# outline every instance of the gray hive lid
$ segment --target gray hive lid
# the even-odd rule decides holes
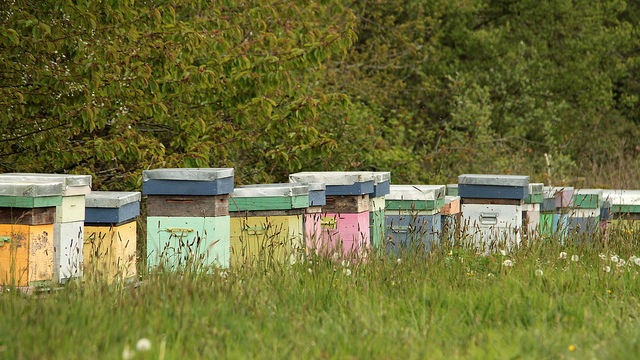
[[[437,200],[445,197],[446,185],[391,185],[389,194],[384,198],[387,200],[403,201],[401,200],[412,201]]]
[[[574,191],[574,196],[577,195],[595,196],[602,197],[603,195],[603,190],[601,189],[578,189]]]
[[[640,205],[640,190],[603,190],[603,198],[610,201],[612,205]]]
[[[0,174],[0,179],[10,178],[25,182],[31,182],[36,181],[40,182],[59,181],[63,182],[65,189],[68,187],[81,187],[86,186],[90,188],[92,184],[92,175],[59,174],[32,173],[8,173],[4,174]]]
[[[458,177],[458,184],[471,185],[503,186],[526,187],[529,185],[529,176],[513,175],[500,175],[478,174],[463,174]]]
[[[207,181],[213,181],[224,178],[233,177],[234,175],[234,168],[167,168],[163,169],[143,170],[142,178],[144,182],[151,180],[158,180]]]
[[[374,178],[374,184],[384,183],[385,182],[390,182],[390,172],[373,172]]]
[[[319,182],[324,183],[329,186],[354,185],[352,184],[374,181],[374,176],[373,172],[301,172],[299,173],[291,174],[289,177],[290,183],[315,183]]]
[[[529,186],[529,194],[531,195],[542,194],[544,190],[544,184],[542,183],[530,183]]]
[[[262,184],[238,186],[234,190],[233,197],[236,198],[263,197],[287,197],[309,195],[309,186],[305,184],[293,184],[287,183],[285,184]]]
[[[445,196],[445,204],[449,204],[454,201],[457,201],[461,199],[460,196]]]
[[[309,191],[326,191],[326,184],[324,183],[309,183],[305,185],[308,185],[309,187]]]
[[[51,180],[47,182],[42,181],[36,182],[27,182],[14,180],[0,179],[0,196],[25,197],[41,197],[62,196],[63,192],[63,182],[59,181]]]
[[[544,188],[548,193],[550,198],[551,197],[555,197],[560,193],[569,193],[573,194],[575,188],[571,187],[546,187]]]
[[[107,191],[93,191],[85,197],[85,207],[90,208],[118,208],[130,203],[139,202],[141,201],[141,192],[129,192]]]

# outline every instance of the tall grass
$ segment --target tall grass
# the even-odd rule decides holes
[[[541,239],[509,252],[478,253],[470,248],[442,245],[432,246],[431,252],[406,254],[399,258],[373,254],[366,262],[355,263],[314,256],[292,265],[265,261],[232,270],[193,271],[194,266],[171,272],[159,270],[144,275],[136,285],[96,283],[69,283],[64,289],[36,296],[9,290],[0,295],[0,359],[121,359],[125,358],[142,359],[288,358],[400,358],[404,359],[465,358],[576,358],[632,358],[640,355],[639,270],[633,256],[639,256],[640,235],[631,231],[612,232],[606,241],[600,237],[575,236],[565,240],[563,247],[557,239]],[[142,338],[150,339],[152,346],[148,352],[136,351],[136,342]]]

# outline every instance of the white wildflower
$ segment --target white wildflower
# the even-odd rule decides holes
[[[146,338],[142,338],[138,340],[136,344],[136,349],[141,352],[145,352],[150,350],[152,346],[152,345],[150,340]]]
[[[610,260],[615,263],[617,263],[619,261],[619,257],[616,255],[612,255],[614,256],[611,256]]]
[[[636,258],[635,260],[634,258],[634,263],[639,266],[640,266],[640,258]]]
[[[350,263],[348,260],[343,260],[342,263],[342,267],[349,267]]]
[[[506,267],[510,267],[514,264],[513,263],[512,261],[507,259],[507,261],[506,259],[503,263],[503,265]]]
[[[352,272],[351,271],[351,270],[347,268],[346,267],[343,271],[345,275],[350,276]]]
[[[599,254],[599,257],[603,260],[604,260],[608,257],[604,254]]]
[[[506,251],[504,250],[500,250],[500,254],[503,256],[506,256]]]
[[[611,270],[610,266],[604,266],[603,269],[603,271],[608,273],[608,272],[612,271]]]
[[[572,254],[571,261],[575,262],[579,261],[579,256],[574,254],[573,256]]]
[[[397,262],[399,265],[402,261],[402,259],[400,258],[399,259],[398,257]]]
[[[622,267],[626,265],[626,261],[623,259],[619,259],[618,263],[616,264],[618,267]]]
[[[130,349],[128,344],[126,344],[123,351],[122,356],[123,360],[129,360],[133,359],[135,355],[135,351],[131,350]]]
[[[222,278],[225,278],[226,279],[228,275],[229,274],[225,271],[222,272],[218,275]]]
[[[308,273],[312,274],[311,273],[313,272],[311,268],[308,268],[307,272],[308,270]]]
[[[537,269],[535,272],[536,277],[537,276],[541,276],[543,275],[543,271],[541,269]]]
[[[559,254],[559,258],[561,259],[565,259],[567,258],[567,254],[566,252],[562,252]]]
[[[332,256],[333,260],[338,260],[340,258],[340,254],[336,252],[334,252]]]

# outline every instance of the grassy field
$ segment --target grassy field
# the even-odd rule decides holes
[[[292,265],[265,265],[206,274],[200,272],[166,273],[158,272],[144,276],[137,286],[107,285],[99,283],[70,284],[63,289],[48,294],[28,295],[9,290],[0,296],[0,359],[201,359],[234,358],[436,359],[467,358],[490,359],[627,359],[640,357],[640,258],[640,236],[631,231],[611,235],[609,240],[585,238],[567,240],[561,247],[555,239],[544,239],[514,251],[479,254],[473,250],[453,247],[438,247],[428,255],[403,256],[399,259],[371,256],[367,262],[357,264],[313,257]],[[140,346],[147,338],[152,346],[145,352],[135,348],[141,338]]]

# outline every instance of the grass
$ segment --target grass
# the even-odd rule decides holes
[[[159,271],[146,275],[137,287],[99,283],[70,284],[60,291],[36,296],[10,290],[0,295],[0,359],[124,359],[203,359],[228,358],[304,358],[367,359],[372,358],[429,359],[473,358],[482,359],[545,359],[632,358],[640,355],[640,331],[638,297],[640,293],[640,266],[635,263],[640,236],[632,232],[611,233],[608,240],[584,237],[568,239],[562,247],[556,239],[543,239],[511,252],[478,254],[472,249],[438,246],[428,254],[405,255],[400,260],[372,255],[368,261],[355,264],[314,257],[302,263],[279,265],[275,263],[206,274],[200,271],[166,272]],[[143,338],[149,339],[152,345],[148,352],[135,351],[136,342]],[[613,256],[626,260],[624,266],[620,265]],[[513,266],[505,266],[505,260],[510,260]]]

